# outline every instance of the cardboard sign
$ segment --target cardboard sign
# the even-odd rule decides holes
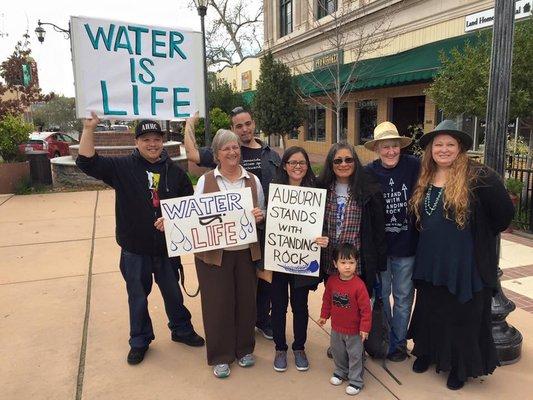
[[[105,119],[120,119],[125,120],[138,119],[173,120],[187,118],[197,110],[201,110],[201,116],[205,115],[204,104],[204,81],[201,33],[177,28],[166,28],[99,19],[80,17],[71,17],[71,40],[76,96],[76,113],[79,118],[90,117],[90,111],[95,111],[98,116]]]
[[[251,188],[235,190],[161,200],[161,208],[164,221],[165,235],[169,257],[179,256],[183,254],[201,252],[257,242],[257,233],[255,223],[255,219],[252,214],[253,204]]]
[[[314,241],[317,237],[322,236],[322,230],[326,199],[326,190],[319,189],[275,184],[271,184],[269,190],[269,198],[266,223],[266,232],[264,261],[265,269],[275,271],[303,275],[318,276],[320,267],[320,248]]]

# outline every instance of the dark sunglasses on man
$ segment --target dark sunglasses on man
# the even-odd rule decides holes
[[[236,107],[230,111],[230,117],[232,117],[238,114],[245,112],[248,112],[241,106],[237,106],[239,107]]]

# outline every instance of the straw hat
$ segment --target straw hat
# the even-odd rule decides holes
[[[419,142],[420,146],[424,149],[429,143],[432,139],[441,134],[446,134],[451,136],[457,139],[464,147],[466,151],[471,148],[473,141],[470,135],[464,132],[459,130],[455,122],[451,120],[444,120],[436,126],[434,130],[425,134],[420,138]]]
[[[389,140],[398,140],[400,143],[400,147],[403,148],[409,146],[413,140],[411,138],[400,136],[396,127],[393,123],[386,121],[378,124],[374,130],[374,139],[365,143],[364,146],[368,149],[373,151],[378,141]]]

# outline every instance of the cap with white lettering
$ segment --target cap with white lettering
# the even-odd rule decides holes
[[[135,138],[137,138],[142,135],[148,133],[157,133],[161,135],[164,135],[164,133],[161,129],[160,125],[156,121],[150,120],[143,120],[139,122],[140,123],[136,126],[135,133]]]

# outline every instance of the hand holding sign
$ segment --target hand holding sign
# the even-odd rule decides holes
[[[172,199],[161,200],[161,209],[163,217],[158,219],[154,224],[157,229],[164,230],[168,253],[170,257],[192,252],[193,253],[229,247],[256,242],[257,234],[254,220],[252,195],[250,187],[244,189],[218,192]],[[160,229],[162,222],[165,228]]]

